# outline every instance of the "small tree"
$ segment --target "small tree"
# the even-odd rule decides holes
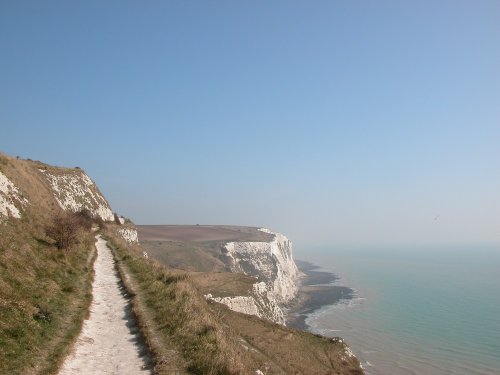
[[[45,231],[46,235],[54,241],[57,248],[60,249],[68,250],[70,246],[76,243],[78,236],[78,232],[80,225],[78,217],[74,214],[63,213],[56,216],[52,219],[52,223],[45,227]]]

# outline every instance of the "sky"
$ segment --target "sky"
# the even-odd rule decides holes
[[[284,233],[299,246],[383,246],[409,244],[492,244],[500,248],[500,2],[496,0],[464,1],[200,1],[0,1],[0,152],[67,167],[80,166],[95,180],[114,210],[140,224],[226,224],[262,226]]]

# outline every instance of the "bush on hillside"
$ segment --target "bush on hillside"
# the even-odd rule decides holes
[[[75,213],[64,213],[54,216],[51,223],[45,227],[45,234],[54,241],[57,248],[60,249],[67,250],[78,241],[79,230],[90,231],[92,227],[92,223],[96,220],[92,218],[91,212],[85,209]]]
[[[77,212],[74,214],[77,220],[78,225],[83,229],[90,231],[92,227],[93,221],[94,221],[91,212],[87,209],[82,209],[81,211]]]
[[[57,248],[60,249],[68,250],[71,246],[77,242],[78,235],[78,231],[80,227],[79,221],[75,214],[63,213],[65,214],[60,214],[54,217],[49,225],[46,226],[45,231],[46,235],[54,241]]]

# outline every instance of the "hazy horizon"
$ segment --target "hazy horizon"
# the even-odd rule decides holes
[[[449,1],[411,3],[392,1],[368,2],[264,2],[102,2],[22,1],[0,4],[0,152],[57,165],[83,168],[98,185],[114,210],[139,224],[222,224],[262,226],[284,233],[298,245],[381,246],[443,244],[500,246],[500,2]]]

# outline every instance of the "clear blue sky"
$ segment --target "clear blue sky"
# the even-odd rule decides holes
[[[115,210],[142,224],[200,223],[266,226],[284,233],[303,246],[309,244],[500,243],[500,1],[211,1],[0,1],[0,151],[57,165],[82,167],[97,182]]]

